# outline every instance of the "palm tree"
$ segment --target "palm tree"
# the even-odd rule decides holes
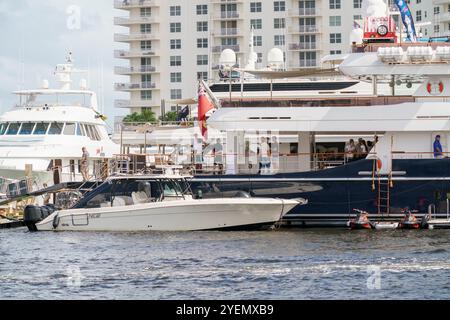
[[[147,122],[153,123],[157,121],[155,114],[152,110],[148,109],[144,109],[139,113],[135,112],[125,117],[123,121],[125,123],[149,123]]]

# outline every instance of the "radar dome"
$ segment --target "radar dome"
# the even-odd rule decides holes
[[[220,56],[220,64],[224,66],[229,68],[235,65],[236,63],[236,54],[233,50],[229,49],[224,49]]]
[[[284,61],[284,55],[282,50],[278,48],[273,48],[269,51],[268,56],[268,62],[269,66],[273,66],[278,67],[283,65]]]

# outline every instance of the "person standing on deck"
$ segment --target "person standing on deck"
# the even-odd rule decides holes
[[[85,146],[82,149],[81,168],[81,173],[83,178],[83,182],[89,181],[89,154]]]
[[[437,135],[434,142],[433,147],[434,157],[438,159],[443,158],[443,151],[442,146],[440,142],[441,135]]]

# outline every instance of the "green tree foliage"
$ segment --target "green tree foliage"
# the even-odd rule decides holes
[[[149,123],[147,122],[153,123],[157,121],[156,117],[154,112],[148,109],[146,109],[139,113],[135,112],[125,117],[123,121],[125,123]]]
[[[176,122],[178,117],[178,116],[177,112],[169,112],[160,118],[160,120],[166,122]]]

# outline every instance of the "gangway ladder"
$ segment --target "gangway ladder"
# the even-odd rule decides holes
[[[390,212],[390,207],[391,201],[390,194],[390,190],[392,187],[392,177],[390,173],[389,175],[385,176],[378,175],[378,204],[377,202],[378,209],[378,214],[384,217],[385,215],[389,216]]]

